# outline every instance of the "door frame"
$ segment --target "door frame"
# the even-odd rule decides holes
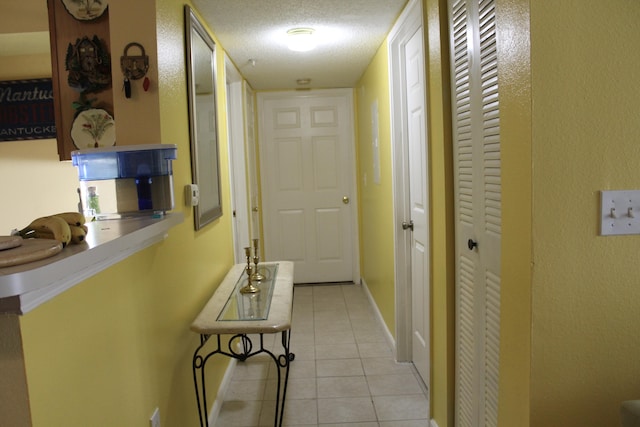
[[[229,149],[230,181],[232,213],[232,226],[234,249],[234,258],[236,263],[245,262],[244,247],[250,246],[249,211],[247,196],[246,166],[245,135],[243,99],[243,79],[233,63],[225,52],[225,71],[227,122]]]
[[[401,228],[401,223],[410,219],[409,179],[408,152],[409,148],[406,139],[408,124],[408,115],[406,109],[406,83],[404,65],[404,47],[411,37],[420,27],[424,28],[421,1],[411,0],[405,8],[389,34],[388,41],[390,86],[392,160],[394,231],[395,253],[396,341],[396,359],[400,362],[412,362],[412,306],[411,271],[411,235]],[[425,249],[430,259],[430,246]],[[431,294],[431,282],[427,291]],[[429,333],[429,343],[432,337]],[[431,276],[430,270],[426,275]],[[430,367],[433,360],[429,360]]]
[[[360,269],[359,224],[358,220],[359,204],[359,196],[357,184],[357,176],[355,126],[355,106],[353,89],[312,89],[307,91],[258,92],[256,113],[258,117],[258,125],[257,140],[259,155],[259,164],[263,165],[264,149],[263,151],[264,125],[263,111],[265,101],[272,99],[281,99],[285,97],[299,98],[304,97],[321,97],[342,96],[346,97],[350,109],[349,114],[351,122],[349,155],[349,162],[352,166],[350,173],[346,174],[350,180],[348,184],[351,194],[356,196],[350,198],[350,202],[353,206],[351,210],[352,250],[352,276],[354,283],[361,283]],[[268,200],[262,199],[263,208],[261,212],[262,224],[262,232],[266,234],[265,228],[267,211]],[[262,189],[266,188],[264,181],[264,172],[260,166],[259,182],[262,196]]]

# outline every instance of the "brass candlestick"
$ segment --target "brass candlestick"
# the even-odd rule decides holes
[[[260,292],[260,289],[253,285],[252,280],[251,252],[251,250],[249,247],[245,247],[245,253],[247,261],[247,266],[245,269],[247,273],[247,278],[248,282],[245,286],[240,289],[240,293],[244,294],[249,293],[255,293]]]
[[[259,248],[258,243],[258,239],[253,239],[253,244],[254,252],[253,261],[255,266],[254,270],[256,271],[251,275],[251,280],[257,281],[261,281],[265,279],[265,276],[260,273],[258,267],[259,260],[258,249]]]

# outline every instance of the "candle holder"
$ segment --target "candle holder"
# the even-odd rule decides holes
[[[251,252],[251,250],[249,247],[245,247],[245,253],[247,261],[247,265],[245,269],[247,273],[247,277],[248,283],[238,291],[243,294],[260,292],[260,289],[253,285],[252,280]]]
[[[254,253],[253,260],[255,268],[254,267],[255,272],[251,275],[251,280],[259,282],[265,279],[265,276],[260,273],[258,267],[259,260],[258,249],[259,248],[258,243],[258,239],[253,239],[253,245]]]

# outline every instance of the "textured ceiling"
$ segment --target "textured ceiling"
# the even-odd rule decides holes
[[[303,87],[321,88],[354,87],[401,12],[407,0],[193,0],[194,7],[204,18],[232,60],[255,90],[287,89]],[[316,49],[309,52],[293,52],[288,50],[286,44],[286,31],[295,27],[312,27],[321,38]],[[311,79],[311,85],[301,86],[296,83],[296,79]]]

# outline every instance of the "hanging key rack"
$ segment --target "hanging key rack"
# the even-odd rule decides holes
[[[131,98],[131,80],[138,80],[145,76],[149,67],[149,57],[146,55],[144,47],[140,44],[135,42],[131,42],[125,46],[123,56],[121,56],[121,68],[124,75],[124,89],[126,98]],[[130,48],[137,48],[140,54],[136,55],[129,54]],[[145,78],[143,85],[144,91],[148,90],[149,84],[148,78]]]

